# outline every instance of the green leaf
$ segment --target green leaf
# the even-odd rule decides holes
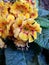
[[[36,21],[42,26],[40,27],[49,28],[49,20],[45,18],[39,17],[38,18]]]
[[[34,41],[38,44],[38,45],[47,49],[49,49],[49,29],[43,29],[42,34],[38,34],[38,36],[37,40]]]
[[[49,20],[49,15],[45,16],[43,17],[46,18]]]
[[[38,7],[38,14],[40,17],[49,15],[49,11],[44,9],[40,7]]]
[[[16,50],[10,48],[6,48],[5,51],[6,64],[7,65],[34,65],[32,63],[32,59],[34,55],[33,51],[31,50],[26,51],[18,50],[14,49]],[[30,62],[29,64],[27,63]]]

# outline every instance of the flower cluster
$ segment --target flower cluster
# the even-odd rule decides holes
[[[5,2],[1,1],[0,4],[0,37],[5,38],[7,37],[12,39],[12,37],[16,45],[21,46],[25,46],[25,42],[28,42],[29,40],[29,43],[35,41],[33,40],[37,39],[37,32],[40,33],[41,33],[41,29],[40,24],[37,23],[35,19],[38,17],[38,9],[36,7],[36,1],[35,0],[31,1],[33,0],[15,0],[17,1],[13,3],[9,2]]]

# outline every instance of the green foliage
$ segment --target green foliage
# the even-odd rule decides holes
[[[41,25],[41,27],[45,28],[49,28],[49,20],[45,18],[39,17],[38,18],[36,21]]]
[[[38,36],[37,40],[34,41],[40,46],[44,48],[49,49],[49,29],[43,29],[41,34],[38,34]]]
[[[37,40],[34,41],[38,44],[38,45],[47,49],[49,49],[49,20],[46,18],[42,17],[38,17],[38,19],[36,21],[41,25],[42,29],[42,33],[40,34],[38,34],[38,36]]]

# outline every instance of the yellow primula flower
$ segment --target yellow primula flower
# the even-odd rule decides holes
[[[4,2],[2,1],[0,1],[0,7],[3,6],[4,6]]]
[[[33,39],[31,34],[28,34],[29,43],[33,42],[35,40]]]
[[[12,5],[13,4],[9,1],[5,3],[4,2],[4,6],[7,8],[10,8]]]
[[[7,23],[6,19],[0,16],[0,36],[4,38],[7,37],[8,33],[7,32]]]
[[[11,14],[8,14],[7,18],[7,22],[14,21],[15,17]]]
[[[25,15],[21,13],[17,16],[20,17],[24,17],[24,19],[26,19],[30,18],[30,14],[28,13],[25,14]]]
[[[7,11],[6,7],[3,8],[6,8],[2,10],[1,14],[4,18],[5,17],[8,15],[8,11]]]
[[[0,17],[0,23],[7,23],[6,20],[7,19],[1,16]]]
[[[12,37],[12,41],[14,37],[14,42],[18,41],[17,42],[16,45],[20,46],[25,46],[25,42],[29,41],[29,43],[33,42],[36,38],[37,40],[37,33],[41,33],[42,29],[41,30],[40,24],[37,23],[35,19],[38,17],[38,9],[36,7],[36,2],[37,1],[33,0],[33,3],[32,0],[15,0],[17,1],[13,3],[7,2],[6,3],[2,1],[0,3],[0,36],[3,38],[10,37],[8,38]],[[21,41],[21,42],[19,45],[18,43]],[[23,45],[21,45],[21,44],[22,44]]]
[[[27,1],[25,0],[18,0],[21,2],[23,2],[23,3]],[[17,1],[19,1],[17,0],[15,0]]]
[[[40,26],[41,25],[37,23],[34,19],[30,18],[31,19],[28,19],[24,21],[23,20],[22,26],[26,26],[28,29],[37,31],[37,32],[41,33],[41,29],[42,30]]]
[[[25,29],[23,30],[27,32],[28,29],[28,33],[26,34],[28,34],[29,42],[31,42],[35,40],[36,38],[37,40],[37,32],[40,33],[41,33],[42,30],[40,26],[36,21],[31,18],[29,19],[28,19],[24,21],[23,21],[22,25],[23,27],[22,28]],[[24,28],[24,27],[25,27],[26,28]],[[29,39],[29,37],[30,37],[30,38]]]
[[[37,39],[37,32],[35,31],[34,30],[33,35],[34,39]]]
[[[28,42],[33,42],[36,38],[37,40],[37,32],[40,33],[41,33],[41,27],[40,26],[34,19],[30,18],[26,20],[20,17],[19,19],[19,16],[16,20],[16,21],[13,25],[15,31],[14,32],[14,37],[17,38],[18,37],[22,40],[26,42],[28,40],[30,41]],[[17,31],[17,32],[16,33],[16,31]]]
[[[35,24],[33,26],[37,32],[41,33],[42,29],[41,27],[40,29],[40,23],[39,25],[36,21]]]
[[[7,9],[3,1],[1,1],[0,4],[0,15],[4,17],[6,17],[8,13]]]
[[[25,42],[28,40],[28,37],[25,33],[21,32],[20,31],[19,38]]]
[[[36,7],[34,10],[33,8],[33,11],[30,16],[31,18],[36,19],[38,16],[38,11]]]
[[[19,34],[20,30],[19,28],[15,28],[13,31],[15,39],[16,38],[17,38]]]
[[[23,20],[25,20],[25,17],[19,17],[17,18],[16,19],[16,23],[15,21],[16,25],[20,26],[21,25],[22,25]]]
[[[25,16],[26,19],[30,18],[30,14],[28,13],[26,13]]]
[[[16,1],[11,7],[10,13],[11,12],[14,14],[20,14],[16,12],[18,12],[18,11],[25,14],[29,12],[30,14],[32,10],[33,12],[33,8],[31,4],[27,2],[28,3],[24,2],[24,3],[20,1]]]
[[[23,22],[22,24],[23,26],[27,24],[31,25],[36,21],[34,19],[30,18],[24,21]]]

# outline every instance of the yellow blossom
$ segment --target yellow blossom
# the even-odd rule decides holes
[[[12,21],[16,18],[11,14],[8,14],[7,19],[8,22]]]
[[[41,30],[40,24],[37,23],[35,19],[38,17],[38,9],[36,7],[36,1],[34,0],[32,3],[32,0],[17,0],[17,1],[13,3],[7,2],[6,3],[2,1],[0,3],[0,36],[3,38],[9,37],[10,39],[10,37],[14,38],[15,43],[17,41],[16,45],[20,46],[25,46],[25,41],[26,42],[29,41],[29,43],[33,42],[36,38],[37,40],[37,33],[41,33],[42,29]],[[18,43],[21,41],[21,42],[19,45]],[[23,44],[23,43],[24,43],[24,44]],[[21,44],[22,44],[22,45],[21,45]]]
[[[28,36],[24,33],[22,31],[19,35],[19,38],[24,41],[24,42],[28,40]]]
[[[30,16],[31,18],[36,19],[38,16],[38,12],[37,8],[34,8],[33,11]]]
[[[8,33],[7,34],[7,29],[6,25],[7,27],[7,23],[6,19],[0,16],[0,36],[4,38],[6,37]]]
[[[11,6],[11,8],[10,12],[14,13],[15,15],[19,10],[19,12],[24,13],[30,12],[33,11],[32,5],[31,5],[28,3],[24,2],[24,3],[20,1],[21,2],[17,1]],[[31,6],[31,7],[30,8],[30,6]]]
[[[6,6],[5,6],[3,1],[1,1],[0,4],[0,15],[4,17],[6,17],[8,13]]]
[[[34,40],[31,35],[32,34],[28,34],[29,42],[29,43],[34,41]]]

